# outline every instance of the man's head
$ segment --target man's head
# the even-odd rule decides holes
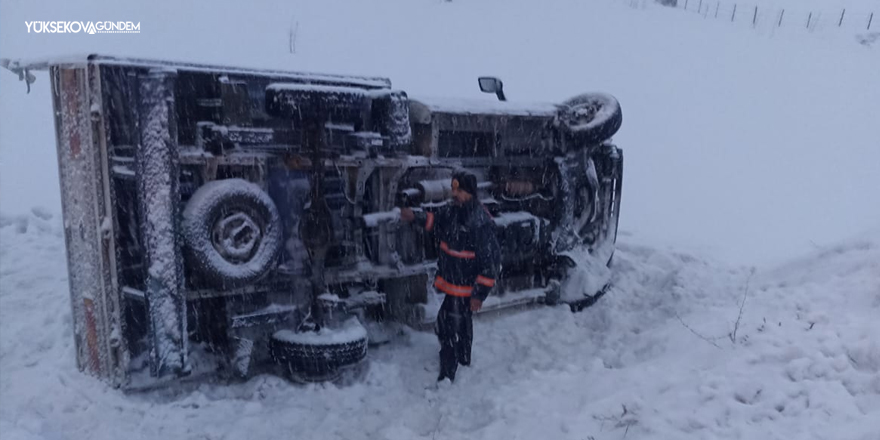
[[[466,171],[460,171],[453,174],[452,179],[452,197],[455,204],[460,206],[468,202],[473,199],[477,192],[477,180],[474,175]]]

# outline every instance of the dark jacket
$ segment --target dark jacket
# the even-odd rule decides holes
[[[450,295],[464,297],[472,296],[482,301],[486,299],[493,289],[501,269],[501,252],[497,237],[494,221],[484,206],[478,200],[474,199],[464,206],[447,205],[429,212],[416,212],[415,222],[429,231],[434,231],[436,239],[439,243],[438,270],[434,285],[439,290]]]

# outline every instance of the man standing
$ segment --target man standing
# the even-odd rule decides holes
[[[452,203],[433,212],[415,212],[408,208],[401,209],[401,220],[408,222],[414,222],[428,231],[434,231],[439,244],[438,271],[434,283],[436,289],[446,294],[438,315],[435,329],[440,343],[440,374],[437,381],[448,379],[454,381],[458,365],[470,366],[473,335],[472,324],[472,313],[478,311],[494,287],[501,265],[501,253],[493,221],[487,210],[477,198],[477,179],[473,174],[463,171],[454,174],[452,178]]]

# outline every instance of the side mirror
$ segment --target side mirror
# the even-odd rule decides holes
[[[481,91],[485,93],[495,93],[500,101],[507,101],[503,91],[503,82],[499,79],[495,77],[479,77],[478,80],[480,87]]]

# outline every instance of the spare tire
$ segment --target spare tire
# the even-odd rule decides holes
[[[296,332],[292,330],[280,330],[273,334],[269,344],[272,357],[277,363],[285,367],[289,373],[303,380],[331,378],[343,369],[359,364],[366,358],[368,339],[366,330],[356,317],[352,317],[337,328],[324,327],[319,331]]]
[[[587,93],[571,98],[563,103],[563,108],[560,112],[558,120],[562,129],[571,141],[580,144],[596,144],[610,138],[618,131],[622,123],[622,110],[616,98],[608,94],[600,93]]]
[[[203,276],[205,282],[215,287],[224,288],[238,287],[258,280],[271,268],[283,244],[282,227],[279,214],[273,201],[258,185],[241,179],[226,179],[207,183],[197,190],[187,204],[183,214],[182,229],[188,256],[193,269]]]

